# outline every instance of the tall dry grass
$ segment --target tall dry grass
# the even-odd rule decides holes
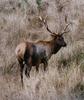
[[[83,100],[84,98],[84,27],[84,13],[83,15],[84,7],[84,1],[82,0],[30,0],[0,0],[0,100]],[[14,53],[16,47],[20,42],[25,40],[26,39],[36,41],[36,40],[40,40],[47,39],[47,37],[50,37],[48,33],[45,28],[39,20],[38,17],[39,15],[44,16],[42,17],[48,16],[48,24],[50,29],[54,32],[58,32],[62,31],[66,24],[70,22],[73,24],[69,26],[70,32],[64,35],[67,46],[66,48],[62,48],[57,54],[52,56],[48,63],[48,69],[45,73],[43,70],[43,65],[40,65],[39,69],[40,69],[39,73],[37,74],[34,67],[32,68],[31,75],[30,79],[26,78],[25,74],[24,77],[24,87],[22,90],[21,86],[20,77],[19,66]]]

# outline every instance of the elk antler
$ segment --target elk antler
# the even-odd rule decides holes
[[[63,35],[64,33],[68,33],[70,30],[67,31],[68,26],[72,23],[68,23],[70,24],[67,24],[65,28],[64,27],[64,31],[60,34]]]
[[[47,15],[45,19],[43,19],[40,15],[39,18],[44,24],[47,30],[47,31],[51,33],[51,34],[49,35],[56,36],[56,34],[52,32],[49,28],[47,24],[47,19],[46,21]]]

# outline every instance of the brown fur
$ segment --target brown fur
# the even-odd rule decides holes
[[[30,73],[32,66],[35,66],[36,67],[36,71],[39,71],[39,64],[43,63],[44,65],[44,71],[46,70],[48,63],[48,61],[52,55],[57,53],[60,49],[61,47],[65,47],[66,45],[65,41],[64,40],[63,35],[66,31],[65,30],[66,30],[67,26],[66,27],[64,30],[64,32],[62,34],[58,34],[51,32],[51,30],[49,29],[47,24],[45,20],[43,20],[44,24],[45,24],[46,28],[51,34],[50,34],[52,38],[52,40],[48,41],[40,41],[34,42],[26,41],[22,43],[21,43],[17,46],[15,51],[16,55],[17,58],[20,65],[20,71],[22,86],[23,84],[23,72],[24,66],[26,67],[25,71],[25,75],[29,77],[30,77]]]
[[[26,65],[25,75],[30,77],[30,71],[32,67],[32,66],[36,66],[36,71],[40,70],[37,68],[39,68],[39,64],[43,63],[44,65],[44,69],[45,71],[48,64],[48,59],[51,59],[49,58],[53,55],[51,54],[56,54],[60,49],[61,47],[65,46],[65,43],[63,39],[59,45],[59,41],[58,43],[60,37],[61,37],[60,35],[56,35],[56,37],[52,37],[52,40],[48,41],[39,41],[34,43],[32,42],[26,41],[22,43],[21,43],[17,46],[15,51],[16,55],[17,58],[20,65],[21,79],[22,85],[23,83],[23,73],[24,65]]]

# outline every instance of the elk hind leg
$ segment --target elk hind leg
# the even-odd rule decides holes
[[[26,65],[25,74],[27,77],[30,77],[30,73],[32,66],[32,58],[30,56],[28,60],[27,58],[25,62],[27,66]]]
[[[30,65],[26,66],[25,73],[26,77],[30,77],[30,72],[32,67],[33,66]]]
[[[22,86],[22,88],[24,84],[23,81],[23,72],[24,66],[23,62],[19,62],[20,64],[20,74]]]

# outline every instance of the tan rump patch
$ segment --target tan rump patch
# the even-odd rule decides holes
[[[24,42],[25,43],[20,43],[16,48],[15,53],[18,58],[23,58],[24,56],[25,51],[26,47],[26,43]]]

